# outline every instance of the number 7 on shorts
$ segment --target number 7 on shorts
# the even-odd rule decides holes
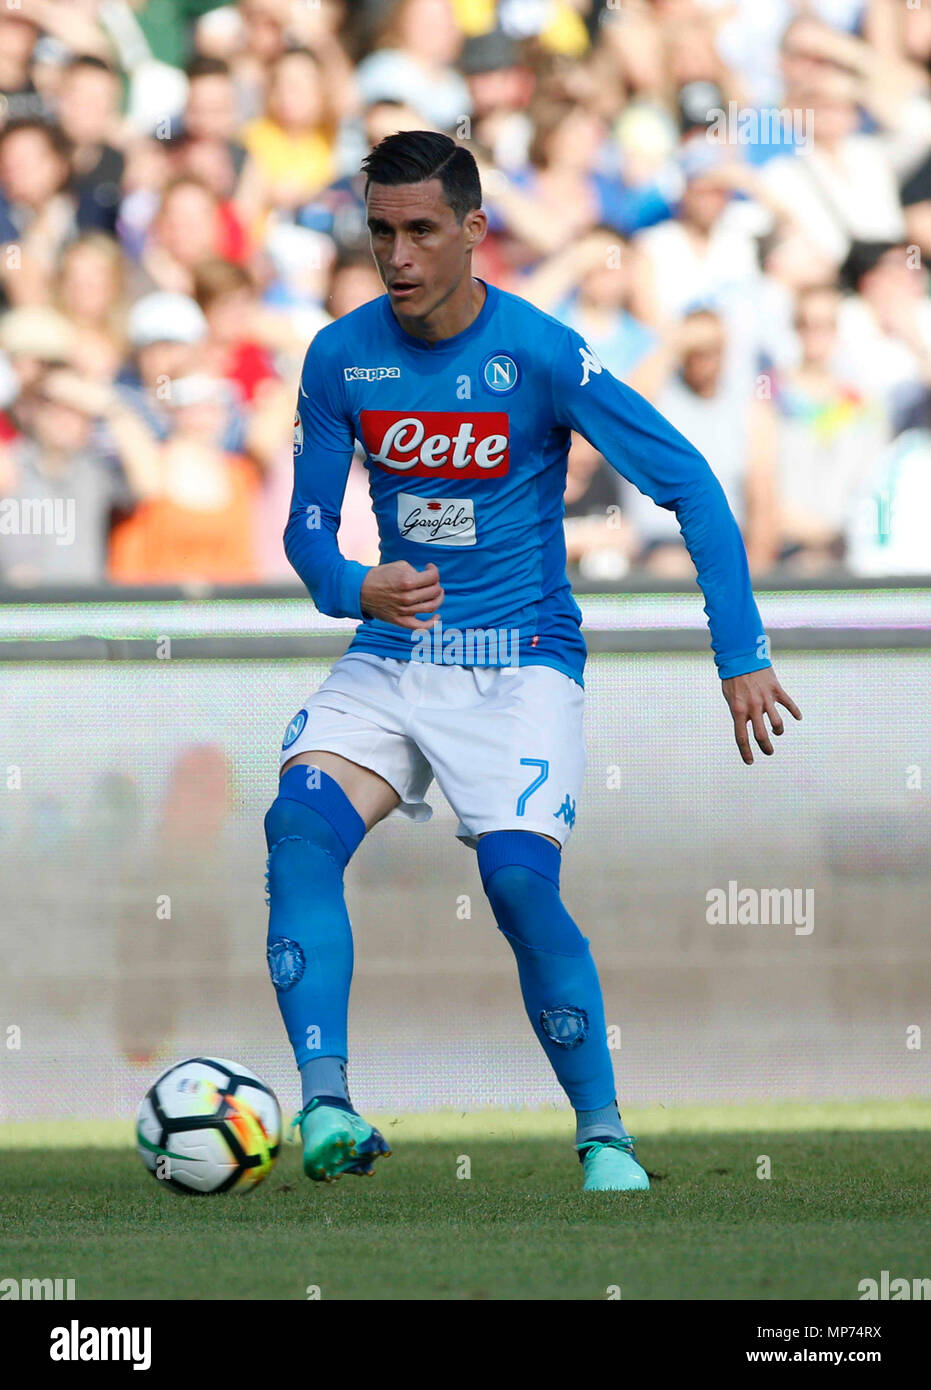
[[[549,772],[549,763],[547,759],[521,758],[520,765],[533,766],[540,769],[539,774],[518,797],[516,807],[516,813],[519,817],[524,815],[527,800],[547,780]]]

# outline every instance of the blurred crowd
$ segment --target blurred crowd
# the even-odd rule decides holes
[[[293,579],[280,542],[292,484],[291,427],[302,355],[317,330],[383,291],[368,248],[359,160],[385,134],[410,127],[443,130],[470,147],[479,163],[491,229],[473,271],[578,329],[612,372],[648,397],[710,460],[742,528],[753,573],[878,575],[931,573],[931,303],[926,262],[931,249],[931,6],[892,0],[244,0],[0,0],[0,584],[245,584]],[[612,581],[632,571],[678,579],[694,573],[674,518],[623,481],[584,439],[572,440],[565,516],[569,559],[587,579]],[[339,542],[347,557],[377,563],[377,537],[360,460],[351,469]]]

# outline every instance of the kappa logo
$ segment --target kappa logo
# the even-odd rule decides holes
[[[344,368],[344,378],[347,382],[356,380],[375,381],[386,379],[396,379],[401,377],[401,369],[396,366],[387,366],[369,367],[352,366]]]
[[[360,415],[361,435],[371,462],[389,473],[406,473],[412,476],[479,479],[501,477],[509,472],[509,416],[502,412],[474,412],[469,416],[453,412],[421,412],[415,415],[393,411],[361,410]]]
[[[588,384],[590,373],[599,374],[603,369],[603,364],[587,343],[578,348],[581,357],[583,370],[580,385]]]
[[[576,817],[576,803],[567,793],[562,804],[554,814],[554,818],[563,818],[565,822],[570,828],[574,826]]]

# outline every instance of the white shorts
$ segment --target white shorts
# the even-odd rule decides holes
[[[402,660],[351,651],[336,661],[329,675],[288,726],[281,752],[281,765],[300,753],[313,750],[333,752],[373,771],[395,788],[402,800],[394,812],[416,821],[428,821],[433,811],[423,799],[434,777],[459,820],[456,836],[474,848],[479,835],[496,830],[523,829],[551,836],[564,846],[573,826],[584,773],[583,690],[571,677],[549,666],[471,667]]]

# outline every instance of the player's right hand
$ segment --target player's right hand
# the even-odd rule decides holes
[[[431,561],[421,573],[406,561],[397,561],[371,568],[363,582],[361,590],[361,606],[364,617],[373,617],[415,631],[425,630],[433,627],[439,619],[437,611],[443,602],[444,592],[440,584],[437,566]]]

